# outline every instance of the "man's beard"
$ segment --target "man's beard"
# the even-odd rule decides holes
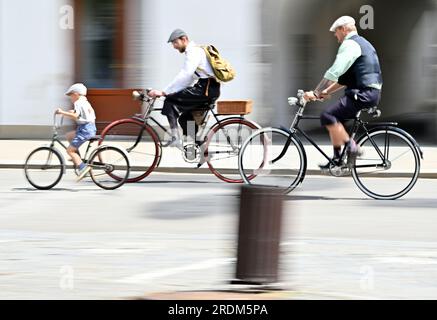
[[[186,49],[186,47],[182,48],[180,48],[179,51],[181,53],[185,53]]]

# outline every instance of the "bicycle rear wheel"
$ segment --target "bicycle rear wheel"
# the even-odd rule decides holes
[[[244,143],[241,149],[239,157],[239,171],[245,183],[253,185],[273,187],[278,188],[285,193],[289,193],[294,189],[302,182],[305,175],[306,167],[306,156],[305,151],[297,138],[284,130],[273,128],[264,128],[251,135]]]
[[[257,125],[241,118],[236,118],[234,119],[225,120],[215,127],[214,126],[208,134],[204,154],[209,168],[214,175],[223,181],[230,183],[244,183],[238,171],[238,155],[244,141],[255,131],[260,128]]]
[[[131,119],[124,119],[115,122],[106,127],[102,133],[99,145],[109,145],[118,147],[127,151],[131,166],[130,174],[127,182],[131,183],[140,181],[142,180],[152,173],[159,163],[162,153],[160,141],[155,132],[151,127],[137,120]]]
[[[390,200],[400,198],[410,191],[418,180],[420,169],[420,156],[414,144],[408,136],[401,130],[397,128],[377,128],[361,138],[357,141],[363,151],[363,155],[357,158],[354,166],[352,169],[352,176],[359,189],[367,195],[375,199],[383,199]]]
[[[127,180],[129,178],[130,166],[129,160],[126,153],[117,147],[109,146],[101,146],[94,152],[87,164],[91,167],[90,174],[93,181],[96,185],[106,190],[113,190],[122,186]]]
[[[31,152],[31,153],[27,158],[25,162],[24,169],[26,178],[31,185],[37,189],[42,190],[49,190],[56,186],[60,181],[64,172],[64,165],[61,154],[55,149],[48,147],[41,147]]]

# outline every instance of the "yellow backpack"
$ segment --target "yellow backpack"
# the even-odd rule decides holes
[[[236,75],[236,73],[234,69],[228,61],[222,58],[218,50],[212,45],[202,46],[200,47],[204,50],[213,70],[215,77],[220,81],[224,82],[228,82],[234,79]]]

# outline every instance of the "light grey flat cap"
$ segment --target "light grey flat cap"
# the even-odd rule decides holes
[[[335,32],[336,28],[349,24],[351,24],[355,25],[355,19],[349,16],[343,16],[339,18],[331,25],[330,32]]]
[[[177,39],[187,35],[184,31],[180,29],[177,29],[173,31],[169,38],[168,43],[170,43]]]

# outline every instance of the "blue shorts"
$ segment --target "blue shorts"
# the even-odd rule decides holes
[[[94,137],[96,134],[96,128],[95,123],[87,123],[85,124],[80,125],[77,129],[75,138],[71,141],[71,146],[77,149],[83,144],[87,141]]]

